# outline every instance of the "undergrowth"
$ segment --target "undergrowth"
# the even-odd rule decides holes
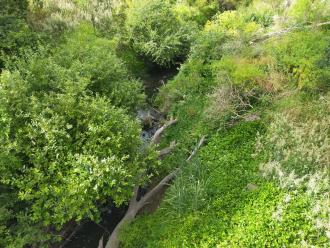
[[[178,148],[163,161],[165,172],[180,166],[181,171],[169,188],[159,209],[154,214],[141,216],[131,225],[126,227],[121,237],[123,247],[290,247],[329,247],[330,238],[329,187],[329,93],[329,30],[327,26],[318,28],[303,28],[304,25],[325,21],[329,16],[325,11],[330,7],[323,1],[286,1],[287,6],[281,1],[251,1],[249,6],[243,5],[236,10],[219,13],[206,23],[203,30],[192,45],[188,60],[182,65],[178,75],[160,90],[156,103],[163,111],[178,118],[178,124],[168,130],[163,139],[163,146],[173,140],[178,142]],[[202,135],[207,135],[207,143],[190,164],[185,160]],[[293,27],[297,30],[259,42],[254,42],[254,38],[261,37],[265,33],[274,32]]]

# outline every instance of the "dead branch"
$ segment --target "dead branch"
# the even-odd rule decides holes
[[[103,248],[103,235],[99,241],[98,248]]]
[[[199,142],[198,144],[193,151],[186,161],[188,162],[192,159],[203,144],[205,141],[205,136],[202,136],[202,137]]]
[[[262,42],[267,40],[271,38],[281,36],[294,31],[302,29],[309,29],[330,25],[330,21],[326,21],[328,22],[316,23],[314,23],[309,25],[301,26],[297,26],[281,30],[273,32],[271,32],[265,35],[254,39],[255,40],[250,41],[250,45],[251,44],[258,42]]]
[[[158,155],[158,159],[160,159],[172,152],[176,146],[176,144],[174,140],[173,142],[171,142],[170,146],[167,147],[163,149],[158,152],[159,153]]]
[[[180,170],[180,168],[176,168],[176,169],[166,176],[151,190],[138,201],[137,202],[137,197],[138,187],[134,187],[134,192],[130,202],[128,210],[123,218],[118,224],[110,236],[105,247],[106,248],[117,248],[119,245],[119,240],[118,236],[120,231],[124,225],[131,223],[134,219],[136,215],[142,207],[148,203],[153,197],[155,195],[167,185],[176,175]],[[191,160],[196,154],[199,149],[205,141],[205,135],[201,139],[186,161],[190,162]]]
[[[167,127],[168,127],[176,123],[177,123],[177,119],[172,119],[172,118],[160,128],[156,131],[150,142],[150,144],[154,144],[155,145],[159,144],[161,135]]]

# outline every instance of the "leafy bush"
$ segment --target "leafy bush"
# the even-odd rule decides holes
[[[92,97],[85,94],[81,89],[86,80],[65,82],[67,88],[63,88],[61,92],[51,91],[37,91],[17,73],[4,72],[1,76],[0,97],[4,115],[1,115],[6,128],[0,137],[4,141],[1,145],[1,183],[16,189],[19,201],[30,207],[24,215],[29,216],[31,223],[41,223],[46,226],[51,224],[59,227],[71,219],[79,220],[85,217],[95,218],[98,212],[97,207],[99,203],[110,197],[118,205],[127,200],[132,192],[132,188],[145,165],[139,161],[140,133],[139,124],[128,116],[123,110],[114,108],[106,98],[99,96]]]
[[[167,112],[173,107],[175,103],[188,98],[191,96],[201,95],[209,92],[212,87],[212,81],[210,82],[211,71],[209,67],[204,65],[201,61],[195,60],[182,65],[178,74],[173,80],[169,82],[161,88],[157,97],[156,101],[162,111]]]
[[[244,58],[226,57],[228,56],[222,58],[219,62],[214,62],[212,65],[212,69],[215,75],[215,78],[219,81],[229,81],[232,85],[242,86],[246,88],[253,88],[257,83],[257,82],[262,80],[264,76],[264,72],[260,68],[254,61],[249,59]]]
[[[173,11],[176,17],[180,19],[180,21],[191,21],[196,22],[200,25],[204,25],[206,21],[210,19],[219,9],[219,2],[214,0],[209,1],[207,0],[190,0],[186,1],[176,1],[173,7]]]
[[[4,213],[0,223],[0,238],[9,247],[23,247],[26,245],[47,246],[54,236],[50,234],[70,220],[80,220],[84,218],[98,219],[100,205],[110,198],[118,205],[124,203],[131,195],[133,185],[147,181],[148,175],[142,179],[138,177],[148,169],[155,167],[155,156],[152,151],[141,152],[140,130],[139,123],[129,115],[144,101],[141,82],[130,78],[124,64],[116,55],[114,42],[97,37],[89,26],[82,26],[78,31],[67,35],[63,42],[56,48],[51,50],[40,47],[38,52],[26,51],[22,54],[23,59],[19,59],[10,66],[13,72],[5,71],[1,74],[0,89],[0,121],[3,127],[0,136],[0,184],[8,194],[8,199],[0,199],[1,205],[0,211]]]
[[[35,0],[30,2],[30,8],[31,12],[29,16],[29,20],[33,27],[39,30],[57,35],[68,29],[73,29],[83,23],[87,23],[97,28],[101,29],[112,28],[108,23],[114,21],[114,5],[112,1],[106,0],[84,0],[80,1],[60,0],[47,0],[43,1]]]
[[[329,51],[328,47],[329,41],[329,36],[327,31],[318,31],[309,31],[293,33],[280,40],[270,42],[267,48],[276,59],[277,63],[278,71],[282,71],[288,75],[293,83],[299,87],[297,88],[321,89],[328,88],[329,76],[329,62],[328,57]]]
[[[90,79],[90,84],[86,87],[93,92],[107,96],[111,101],[113,105],[118,106],[132,110],[135,109],[144,102],[144,96],[141,82],[135,79],[131,78],[124,63],[116,54],[116,47],[117,45],[115,41],[102,38],[98,38],[94,31],[90,25],[83,25],[74,32],[68,35],[65,43],[56,50],[55,61],[64,67],[69,69],[80,76]]]
[[[330,7],[329,3],[326,2],[328,1],[318,0],[314,1],[304,0],[298,0],[293,2],[293,4],[289,7],[288,12],[289,17],[291,17],[294,21],[295,22],[301,23],[316,22],[326,21],[328,20],[330,16],[329,11],[330,13]]]
[[[48,50],[41,47],[36,54],[29,52],[24,55],[25,60],[19,60],[16,64],[22,75],[30,84],[31,88],[36,91],[50,91],[61,92],[69,90],[78,90],[72,88],[72,81],[80,81],[79,87],[79,92],[83,91],[89,94],[106,96],[111,101],[112,105],[126,109],[131,112],[143,104],[145,98],[142,87],[142,83],[138,80],[131,78],[122,60],[116,56],[115,46],[115,42],[110,40],[99,38],[95,35],[90,26],[82,26],[81,29],[68,35],[64,42],[52,51],[52,55],[50,55]]]
[[[207,22],[202,33],[198,35],[191,49],[190,59],[195,59],[205,61],[219,60],[225,54],[232,55],[230,54],[238,53],[247,43],[251,37],[257,33],[260,28],[258,24],[253,21],[247,21],[244,15],[238,11],[226,11],[226,12],[217,14],[212,20]]]
[[[26,0],[0,0],[0,4],[2,7],[0,11],[1,15],[13,15],[23,17],[26,15],[28,8],[28,1]]]
[[[132,42],[134,48],[140,53],[147,56],[160,65],[167,66],[178,61],[182,61],[188,53],[190,44],[197,27],[193,22],[181,22],[177,19],[172,10],[172,6],[168,1],[152,0],[145,0],[141,1],[133,1],[127,12],[127,16],[126,25],[129,37]]]
[[[236,60],[228,55],[239,52],[247,41],[247,38],[252,36],[260,28],[255,22],[245,22],[243,16],[236,11],[229,11],[216,16],[214,20],[206,23],[204,30],[197,38],[191,49],[189,60],[185,64],[181,66],[179,74],[169,83],[160,89],[157,102],[160,106],[162,110],[168,111],[176,102],[193,95],[201,95],[211,93],[214,87],[224,82],[229,83],[225,75],[233,74],[232,84],[244,84],[252,80],[257,81],[258,77],[262,77],[263,73],[258,67],[253,65],[246,59]],[[241,65],[235,62],[241,62],[245,65]]]
[[[0,46],[0,69],[3,69],[10,60],[14,60],[15,58],[20,56],[25,50],[34,49],[38,46],[38,43],[42,41],[43,35],[38,34],[32,31],[25,21],[23,19],[13,15],[0,15],[0,37],[1,41]]]

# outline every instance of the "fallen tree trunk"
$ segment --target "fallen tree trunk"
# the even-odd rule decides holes
[[[158,193],[173,179],[180,170],[180,168],[176,168],[176,169],[166,176],[151,190],[138,201],[137,200],[139,186],[135,187],[133,195],[130,202],[128,210],[123,218],[116,227],[110,236],[105,247],[106,248],[119,248],[119,232],[121,231],[122,227],[132,222],[139,211],[145,205]],[[199,149],[205,141],[205,136],[203,136],[195,148],[186,161],[190,162],[191,160],[196,154]]]

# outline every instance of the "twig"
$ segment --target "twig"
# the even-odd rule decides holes
[[[202,136],[202,137],[199,142],[198,144],[193,151],[186,161],[189,162],[195,155],[199,149],[203,144],[205,141],[205,136]]]

